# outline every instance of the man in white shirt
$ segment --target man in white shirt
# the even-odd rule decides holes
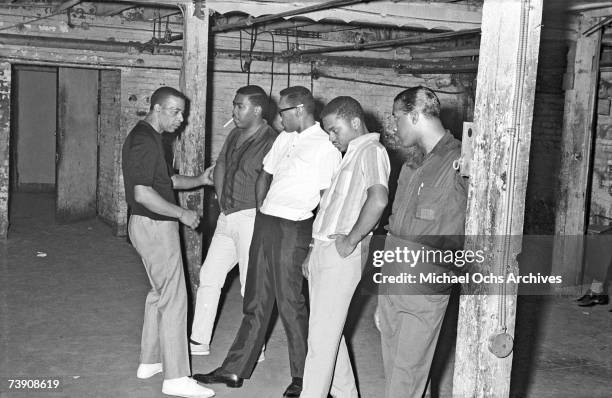
[[[390,165],[388,154],[379,141],[379,133],[369,133],[365,124],[362,107],[354,98],[345,96],[336,98],[326,105],[321,115],[323,125],[334,145],[345,154],[329,188],[322,197],[318,213],[313,225],[314,245],[304,265],[304,273],[309,279],[310,314],[308,337],[308,347],[301,398],[327,398],[330,391],[334,398],[358,398],[358,393],[344,338],[342,333],[351,300],[362,273],[362,253],[367,253],[368,237],[378,222],[388,202],[388,184]]]
[[[287,336],[292,381],[284,393],[283,397],[299,397],[302,389],[302,379],[307,348],[308,314],[303,289],[304,279],[301,272],[301,266],[308,252],[312,231],[313,211],[319,203],[322,192],[328,188],[341,159],[340,153],[330,142],[328,136],[314,119],[315,104],[311,92],[304,87],[296,86],[285,89],[280,92],[279,112],[285,132],[278,136],[263,162],[263,169],[257,181],[256,188],[258,208],[249,256],[245,294],[243,304],[243,320],[234,342],[221,367],[206,375],[193,375],[201,383],[223,383],[230,387],[241,387],[244,378],[250,378],[264,342],[275,301]]]

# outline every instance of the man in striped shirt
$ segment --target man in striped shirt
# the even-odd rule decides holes
[[[337,97],[325,106],[321,115],[323,125],[332,143],[344,156],[330,186],[321,199],[319,211],[313,225],[314,244],[303,266],[303,272],[309,280],[310,312],[308,335],[308,349],[304,373],[303,388],[300,398],[327,398],[329,391],[336,398],[357,398],[358,394],[345,342],[342,333],[349,306],[362,272],[362,251],[367,252],[367,241],[363,240],[372,232],[387,204],[390,163],[386,150],[379,142],[379,133],[369,133],[365,124],[363,111],[359,103],[351,97]]]

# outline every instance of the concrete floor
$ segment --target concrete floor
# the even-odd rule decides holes
[[[110,228],[97,220],[55,226],[53,218],[53,196],[20,194],[12,197],[10,240],[0,244],[2,263],[1,295],[2,346],[0,375],[3,379],[0,397],[161,397],[161,375],[142,382],[134,376],[138,361],[144,297],[149,288],[144,270],[137,255],[124,239],[113,237]],[[612,314],[603,306],[585,310],[574,306],[568,298],[525,297],[520,300],[512,386],[512,397],[612,397]],[[383,382],[379,336],[371,320],[375,303],[374,297],[360,296],[355,301],[350,319],[349,341],[362,398],[381,398]],[[257,366],[252,378],[240,390],[215,386],[219,398],[278,398],[290,380],[285,335],[278,321],[270,337],[265,361]],[[238,280],[234,278],[228,285],[210,356],[193,358],[193,372],[207,372],[219,366],[234,336],[241,314]],[[16,377],[61,377],[64,391],[55,393],[48,392],[6,393],[6,379]]]

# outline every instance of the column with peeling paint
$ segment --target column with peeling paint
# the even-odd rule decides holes
[[[485,0],[483,8],[482,29],[474,120],[474,140],[466,223],[466,249],[484,251],[485,261],[474,265],[469,271],[470,275],[477,273],[485,275],[506,276],[510,273],[519,274],[517,256],[521,251],[531,134],[539,49],[543,0]],[[453,388],[453,397],[500,398],[509,396],[512,354],[491,343],[494,337],[502,337],[503,347],[512,347],[506,343],[514,334],[518,286],[513,283],[476,283],[472,280],[462,286],[459,314]]]
[[[11,85],[11,67],[10,63],[4,62],[0,62],[0,237],[7,238],[8,222],[9,171],[10,143],[10,119]]]
[[[208,9],[199,3],[188,2],[183,5],[184,17],[184,29],[183,62],[180,79],[181,91],[186,94],[189,100],[189,112],[187,125],[178,144],[180,155],[178,159],[180,174],[191,176],[198,175],[204,170],[205,162],[205,133],[208,51]],[[202,260],[202,233],[183,226],[183,236],[188,274],[194,300],[199,280],[198,276]],[[180,193],[179,197],[182,206],[203,213],[203,188]]]

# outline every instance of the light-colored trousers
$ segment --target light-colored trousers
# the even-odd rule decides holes
[[[141,257],[152,288],[146,297],[142,336],[140,362],[144,364],[162,363],[165,379],[172,379],[190,375],[190,369],[187,342],[187,297],[177,221],[156,221],[144,216],[132,215],[129,221],[129,237],[135,249]]]
[[[245,285],[249,255],[249,250],[253,233],[256,209],[247,209],[226,215],[220,214],[213,237],[204,262],[200,270],[194,317],[191,334],[191,339],[202,344],[210,344],[221,291],[229,271],[238,263],[241,288],[241,295],[244,296]]]
[[[436,345],[450,296],[444,294],[424,295],[415,292],[401,295],[380,295],[378,299],[378,313],[380,322],[382,350],[385,378],[385,398],[420,398],[425,391]]]
[[[310,312],[308,336],[308,349],[305,365],[302,393],[299,398],[327,398],[329,392],[336,398],[357,398],[358,394],[353,372],[345,340],[342,334],[351,300],[361,277],[361,244],[346,258],[341,258],[336,249],[334,241],[324,241],[316,240],[310,256],[309,265],[309,286]]]

